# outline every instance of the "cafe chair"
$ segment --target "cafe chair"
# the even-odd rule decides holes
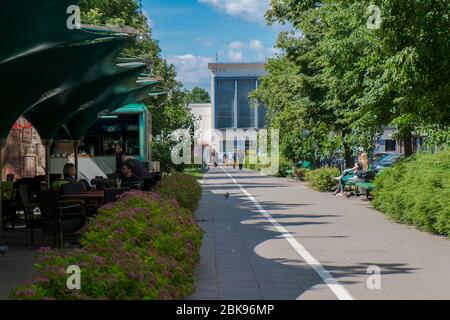
[[[62,249],[64,242],[64,233],[75,232],[81,229],[84,225],[86,221],[86,214],[85,203],[81,200],[60,201],[58,190],[52,190],[48,191],[42,191],[39,195],[39,206],[42,217],[42,243],[44,239],[45,232],[53,232],[53,242],[56,247],[56,239],[55,237],[58,233],[60,246]]]
[[[11,223],[11,228],[15,230],[16,214],[16,204],[14,201],[15,196],[14,187],[14,182],[10,181],[5,181],[3,182],[2,183],[1,189],[2,195],[2,206],[3,214],[2,218],[7,219],[9,218]]]
[[[25,225],[27,229],[30,229],[30,233],[31,245],[35,244],[34,243],[34,230],[42,228],[42,220],[40,215],[35,215],[35,210],[39,207],[37,203],[31,203],[29,193],[26,188],[19,188],[17,192],[21,209],[23,210],[25,219]]]
[[[144,191],[151,191],[153,187],[156,183],[155,179],[152,177],[147,177],[145,178],[141,178],[141,190]]]

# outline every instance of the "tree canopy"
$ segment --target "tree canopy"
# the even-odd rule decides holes
[[[279,23],[290,26],[290,31],[280,33],[277,45],[282,50],[281,54],[268,62],[268,74],[263,78],[255,96],[268,105],[268,124],[281,130],[281,149],[284,156],[293,161],[329,156],[336,148],[346,152],[347,165],[351,165],[351,149],[359,146],[370,152],[374,139],[385,126],[391,125],[397,128],[399,138],[411,141],[410,136],[428,126],[447,128],[450,123],[449,53],[450,37],[449,5],[447,0],[384,0],[374,1],[338,0],[316,1],[272,0],[270,9],[266,15],[268,23]],[[379,14],[375,11],[373,5],[380,9]]]
[[[141,32],[141,39],[135,39],[123,50],[122,55],[126,57],[143,59],[148,62],[150,68],[146,71],[153,76],[162,78],[160,89],[168,94],[148,99],[145,103],[150,107],[152,116],[154,160],[162,163],[166,171],[171,169],[170,153],[172,147],[178,142],[172,140],[172,133],[179,129],[187,129],[193,126],[193,118],[185,105],[186,95],[183,89],[183,84],[176,80],[176,72],[175,67],[167,62],[161,55],[161,50],[157,41],[152,38],[152,31],[148,24],[148,19],[139,11],[139,4],[137,0],[81,0],[80,5],[83,23],[90,24],[112,26],[129,26]]]

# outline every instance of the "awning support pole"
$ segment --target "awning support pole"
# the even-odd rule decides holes
[[[74,161],[76,172],[75,179],[78,180],[79,176],[79,159],[78,155],[79,153],[79,148],[81,141],[79,140],[73,140],[72,143],[73,143],[74,155]]]
[[[46,186],[46,190],[50,190],[51,186],[50,185],[50,175],[51,171],[50,164],[50,148],[53,143],[53,140],[49,139],[48,139],[44,141],[45,149],[45,163],[46,161],[45,170],[45,176]]]

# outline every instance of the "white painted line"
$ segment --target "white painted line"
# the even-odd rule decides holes
[[[300,244],[294,236],[275,219],[273,218],[271,214],[262,207],[257,200],[238,183],[223,167],[222,169],[228,176],[253,203],[258,210],[275,228],[290,244],[303,259],[323,280],[339,300],[354,300],[354,298],[348,290],[343,286],[321,265],[319,261],[310,254],[303,245]]]

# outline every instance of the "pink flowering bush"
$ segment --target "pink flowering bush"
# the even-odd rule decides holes
[[[59,250],[41,249],[35,267],[39,275],[34,281],[17,287],[10,296],[14,299],[74,300],[97,299],[128,300],[181,299],[188,297],[193,291],[194,287],[193,271],[199,259],[199,250],[201,245],[203,234],[195,220],[193,211],[180,206],[176,200],[163,198],[157,193],[147,193],[135,191],[123,195],[118,202],[103,207],[100,211],[98,217],[92,220],[80,233],[81,248],[74,250]],[[65,284],[69,276],[66,271],[71,264],[81,268],[81,290],[69,290]]]
[[[172,172],[169,176],[165,177],[158,185],[158,192],[164,197],[169,198],[176,199],[181,206],[190,210],[195,211],[198,205],[202,192],[201,187],[197,180],[191,176],[176,172]]]

